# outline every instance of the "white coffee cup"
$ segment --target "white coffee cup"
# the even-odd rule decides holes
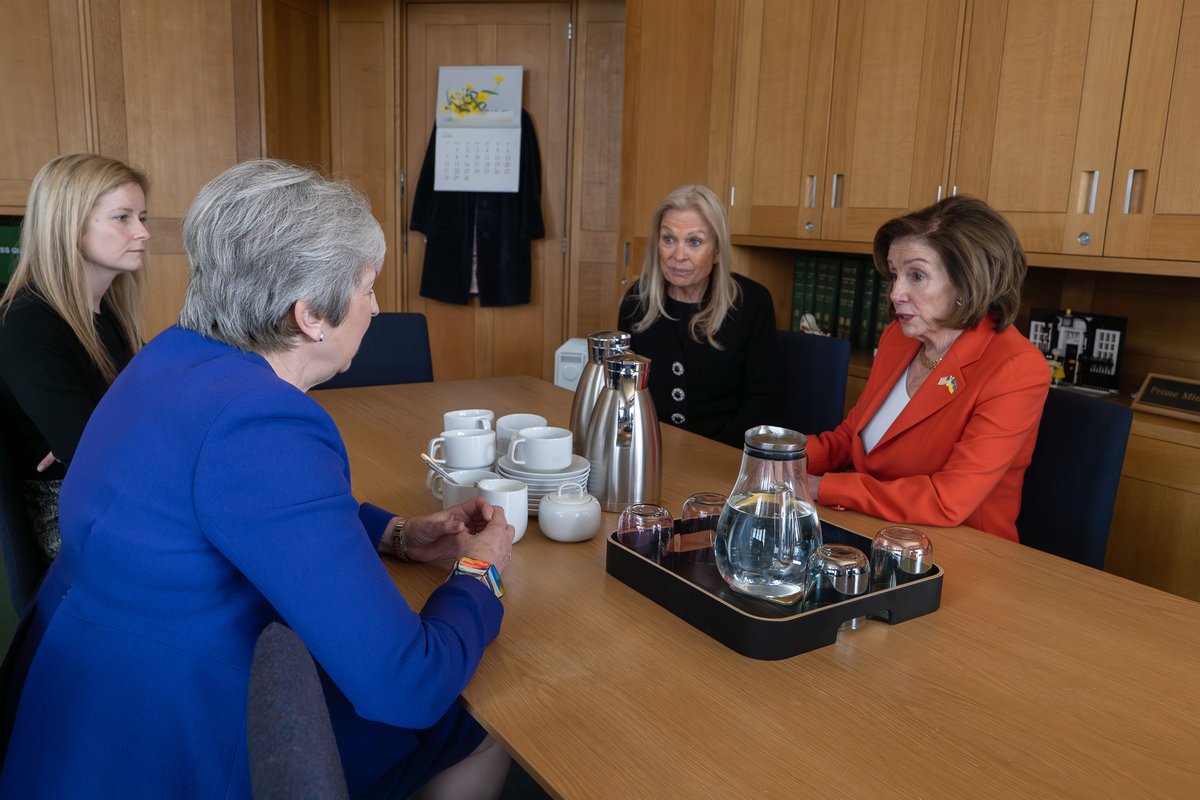
[[[443,430],[472,429],[491,429],[494,417],[494,413],[490,410],[484,409],[464,409],[446,412],[443,416]]]
[[[472,470],[454,470],[449,473],[454,483],[447,482],[439,475],[431,471],[428,475],[426,483],[434,497],[442,500],[442,507],[445,509],[474,498],[478,496],[477,482],[481,480],[500,478],[498,474],[489,470],[476,469]]]
[[[546,418],[535,414],[527,413],[517,413],[504,416],[496,420],[495,427],[497,434],[497,453],[507,454],[511,440],[517,432],[524,428],[544,426],[548,424]]]
[[[513,437],[509,446],[508,455],[513,464],[537,472],[551,472],[565,470],[571,465],[573,458],[571,431],[564,428],[541,426],[521,428]]]
[[[464,429],[444,430],[440,436],[430,440],[428,450],[430,458],[450,469],[468,469],[487,468],[493,465],[496,459],[495,441],[497,436],[491,429]]]
[[[506,521],[513,526],[515,531],[514,542],[519,541],[525,533],[528,521],[528,489],[526,484],[517,480],[498,478],[478,481],[478,496],[495,506],[503,507]]]

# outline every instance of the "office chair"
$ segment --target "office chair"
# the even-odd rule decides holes
[[[779,424],[805,434],[817,434],[833,429],[843,420],[851,346],[848,340],[820,335],[780,330],[778,334],[780,409]]]
[[[324,694],[313,660],[303,643],[291,629],[279,623],[270,623],[260,635],[253,654],[247,701],[247,746],[253,796],[257,800],[290,800],[294,798],[348,798],[348,790]]]
[[[319,389],[340,388],[397,384],[433,381],[433,369],[427,323],[424,314],[414,313],[387,312],[378,314],[371,322],[349,369],[314,388]]]
[[[26,515],[24,502],[4,438],[0,435],[0,555],[3,561],[10,599],[17,618],[23,618],[29,609],[40,582],[47,569],[36,542],[31,525]]]
[[[1052,388],[1047,397],[1031,462],[1025,474],[1017,526],[1021,543],[1099,569],[1103,567],[1111,520],[1132,419],[1131,409],[1114,403],[1063,389]]]

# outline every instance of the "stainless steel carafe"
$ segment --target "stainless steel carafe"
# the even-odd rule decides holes
[[[618,331],[600,331],[588,334],[587,339],[589,356],[576,388],[571,411],[569,427],[573,434],[574,451],[581,455],[585,455],[585,441],[591,416],[599,397],[606,385],[603,368],[604,359],[613,356],[628,352],[631,337],[629,333]]]
[[[587,488],[606,511],[617,512],[634,503],[657,502],[661,488],[661,437],[658,420],[648,388],[650,359],[630,353],[623,353],[603,360],[605,387],[598,398],[588,426],[584,454],[592,464]]]

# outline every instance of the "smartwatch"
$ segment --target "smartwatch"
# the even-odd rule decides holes
[[[498,569],[492,563],[464,556],[457,561],[447,579],[456,575],[465,575],[476,578],[485,584],[494,594],[498,598],[503,597],[505,590]]]

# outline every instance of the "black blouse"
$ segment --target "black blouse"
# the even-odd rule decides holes
[[[632,351],[651,360],[649,387],[659,420],[740,448],[747,428],[774,422],[776,382],[776,334],[774,308],[768,289],[744,276],[733,274],[741,292],[715,339],[724,347],[719,350],[691,338],[687,329],[691,318],[704,305],[679,302],[667,297],[664,304],[671,319],[661,318],[643,333],[633,333],[633,324],[644,315],[637,283],[626,293],[620,308],[619,328],[630,333]]]
[[[66,322],[48,305],[32,293],[22,292],[15,299],[0,324],[0,423],[18,479],[51,480],[63,477],[91,413],[108,388],[108,384]],[[119,371],[131,360],[132,353],[108,307],[103,304],[101,313],[92,316],[101,341]],[[49,451],[61,461],[40,474],[35,467]]]

